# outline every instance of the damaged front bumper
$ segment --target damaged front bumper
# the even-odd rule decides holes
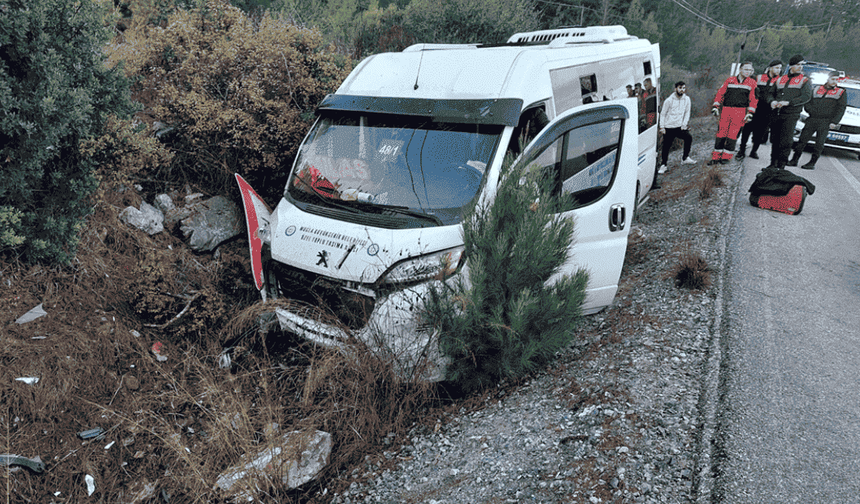
[[[405,381],[437,382],[444,379],[449,360],[439,351],[438,332],[421,318],[424,303],[432,285],[442,288],[442,280],[430,279],[398,287],[341,280],[291,266],[272,259],[270,251],[272,211],[244,180],[236,174],[245,209],[253,278],[263,300],[278,300],[273,309],[281,329],[323,346],[348,351],[358,345],[366,348],[379,358],[391,362],[398,377]],[[388,277],[406,278],[416,271],[426,271],[426,264],[405,261],[387,273]],[[452,261],[459,263],[460,255],[458,251]],[[441,251],[439,257],[446,256],[451,251]],[[438,262],[436,255],[431,254],[432,260]]]

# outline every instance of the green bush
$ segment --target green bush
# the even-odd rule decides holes
[[[533,8],[533,3],[529,0],[413,0],[406,9],[405,29],[419,42],[426,43],[503,43],[514,33],[538,29],[538,15]]]
[[[134,95],[145,107],[143,118],[158,128],[159,133],[174,155],[168,170],[159,175],[167,182],[188,180],[214,193],[233,192],[232,172],[241,172],[263,197],[275,204],[282,193],[293,158],[313,119],[313,111],[326,94],[334,92],[352,67],[349,59],[324,45],[320,33],[265,15],[255,22],[224,0],[212,0],[192,11],[178,9],[170,14],[164,26],[135,25],[123,34],[124,42],[111,48],[111,59],[124,62],[129,76],[135,77]]]
[[[440,332],[440,349],[452,359],[447,378],[468,391],[494,384],[500,379],[521,377],[545,363],[570,342],[581,315],[588,273],[581,270],[548,286],[546,282],[566,260],[574,229],[573,222],[556,214],[560,204],[535,173],[518,170],[503,177],[494,204],[476,206],[464,220],[464,240],[468,271],[468,283],[461,280],[432,289],[424,308],[426,317]]]
[[[372,9],[362,13],[355,24],[356,32],[353,38],[353,55],[356,59],[383,52],[398,52],[415,43],[414,36],[404,27],[405,11],[397,8],[392,4],[386,9]]]
[[[79,142],[100,133],[109,114],[128,115],[133,108],[128,96],[128,84],[122,72],[108,68],[103,61],[103,46],[111,32],[105,28],[103,11],[89,0],[70,2],[62,0],[17,0],[0,4],[0,102],[3,113],[0,117],[0,217],[4,228],[0,238],[0,250],[13,251],[28,260],[67,263],[74,257],[83,220],[91,211],[91,195],[97,186],[93,163],[79,152]]]

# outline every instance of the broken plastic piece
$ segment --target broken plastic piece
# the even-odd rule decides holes
[[[26,467],[35,473],[42,473],[45,469],[45,465],[39,456],[30,459],[22,456],[11,454],[0,454],[0,464],[11,466],[15,465],[19,466]]]
[[[95,489],[95,482],[94,477],[86,473],[85,477],[85,481],[87,486],[88,496],[90,496],[94,493]]]
[[[99,440],[104,439],[104,431],[100,426],[95,428],[84,431],[78,432],[77,434],[81,439],[86,440],[91,439],[95,439]]]
[[[39,378],[37,377],[19,377],[14,380],[19,381],[25,383],[29,385],[34,385],[39,382]]]
[[[155,342],[152,347],[152,352],[156,357],[157,361],[162,362],[167,361],[167,356],[161,352],[163,352],[163,344],[160,342]]]
[[[33,308],[23,315],[16,320],[16,324],[24,324],[30,322],[48,314],[43,308],[43,304],[41,303]]]

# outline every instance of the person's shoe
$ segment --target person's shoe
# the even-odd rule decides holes
[[[666,164],[663,164],[659,167],[658,172],[659,174],[663,174],[667,172],[668,168]]]
[[[802,169],[811,170],[815,169],[815,164],[811,161],[801,166]]]
[[[696,164],[698,161],[690,157],[686,157],[688,158],[684,158],[681,162],[683,164]]]
[[[790,160],[786,163],[788,165],[786,166],[796,167],[798,166],[800,155],[799,153],[795,151]]]
[[[746,155],[745,152],[746,148],[745,146],[741,146],[735,156],[735,158],[739,160],[743,159]]]
[[[753,159],[759,159],[759,157],[755,150],[754,150],[750,152],[749,157]]]
[[[729,159],[722,159],[718,162],[722,165],[726,165],[729,164],[731,160]]]

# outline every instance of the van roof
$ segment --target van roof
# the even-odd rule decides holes
[[[617,54],[638,53],[651,50],[651,44],[646,40],[629,36],[623,26],[568,28],[514,34],[506,44],[494,45],[468,44],[417,44],[397,53],[383,53],[371,56],[360,62],[336,93],[359,96],[435,99],[470,99],[513,98],[522,99],[525,105],[550,97],[552,93],[548,72],[549,68],[597,62]]]

